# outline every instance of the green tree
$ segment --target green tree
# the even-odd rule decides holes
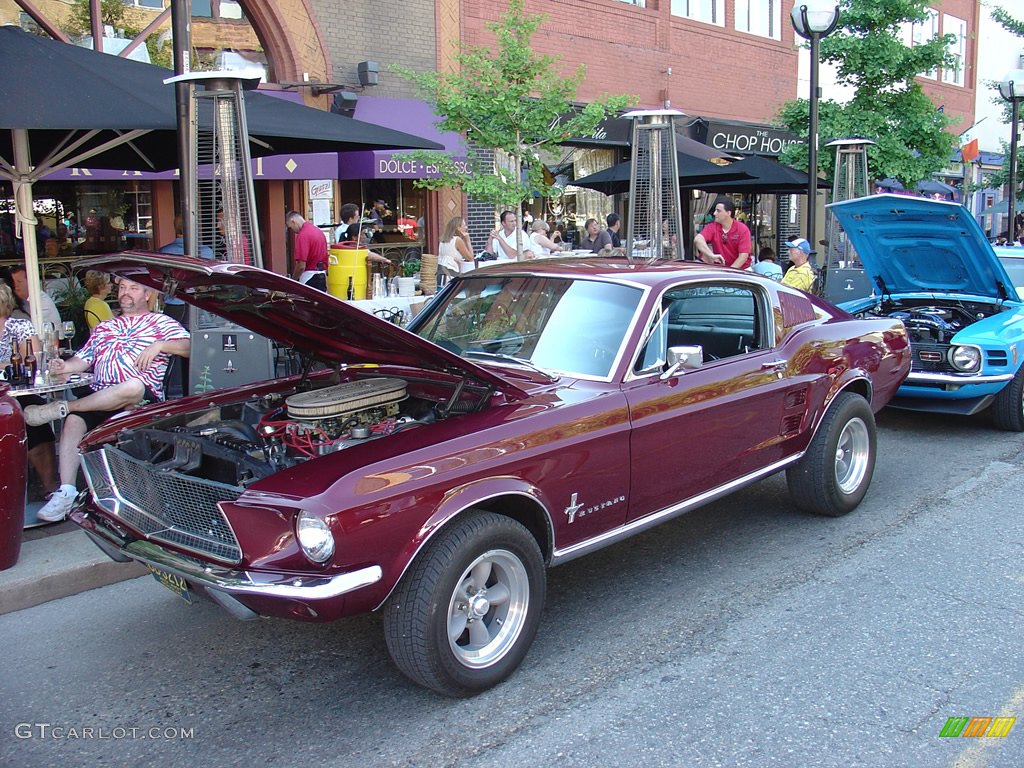
[[[823,142],[831,138],[863,137],[877,143],[868,149],[869,167],[874,177],[894,177],[911,186],[948,166],[957,138],[947,129],[954,121],[937,108],[913,78],[953,62],[946,49],[954,39],[952,35],[938,36],[921,45],[909,46],[904,43],[901,25],[907,22],[920,22],[926,20],[927,0],[844,0],[840,4],[840,27],[820,44],[821,61],[836,65],[838,83],[855,89],[853,98],[845,104],[823,98],[819,103],[819,135]],[[809,104],[805,98],[784,103],[777,118],[782,125],[800,135],[807,136]],[[798,167],[807,167],[807,144],[792,144],[784,153],[783,161]],[[829,152],[819,152],[819,167],[830,176],[835,159]]]
[[[496,35],[496,46],[463,48],[454,56],[459,68],[456,73],[418,72],[399,67],[393,68],[435,106],[440,130],[460,133],[481,148],[497,150],[493,172],[476,157],[457,163],[444,153],[424,151],[410,153],[414,158],[438,169],[438,178],[416,180],[415,185],[432,190],[450,186],[461,188],[472,199],[515,210],[519,217],[522,202],[535,194],[550,195],[555,188],[545,181],[540,153],[569,138],[591,133],[602,119],[636,100],[626,95],[608,96],[573,111],[572,103],[586,71],[582,64],[568,75],[558,69],[559,57],[535,53],[530,44],[532,36],[545,20],[546,15],[525,13],[523,0],[511,0],[500,21],[486,25]],[[522,253],[521,234],[517,234],[517,250]]]

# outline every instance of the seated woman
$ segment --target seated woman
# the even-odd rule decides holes
[[[532,231],[530,239],[534,246],[532,249],[537,256],[549,256],[553,252],[560,252],[568,249],[562,244],[557,243],[552,239],[548,237],[549,225],[545,220],[538,218],[533,223],[531,227]]]
[[[438,273],[450,278],[458,276],[462,270],[462,263],[473,264],[474,257],[467,225],[464,218],[460,216],[454,216],[449,219],[439,240],[438,257]]]
[[[23,360],[30,348],[36,355],[43,348],[30,320],[11,317],[16,305],[16,300],[12,291],[6,283],[0,281],[0,361],[7,362],[16,348]],[[59,487],[57,472],[54,432],[47,422],[38,426],[26,426],[28,454],[28,460],[38,477],[44,493],[51,494]],[[43,404],[43,399],[37,396],[23,396],[17,398],[21,406]]]
[[[111,282],[105,273],[90,269],[86,274],[83,283],[90,296],[84,304],[84,314],[90,332],[101,322],[113,318],[112,310],[106,301],[111,289]]]

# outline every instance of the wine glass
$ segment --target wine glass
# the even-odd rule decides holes
[[[68,320],[63,322],[62,327],[62,332],[68,344],[68,350],[73,352],[72,341],[76,331],[76,329],[74,321]]]

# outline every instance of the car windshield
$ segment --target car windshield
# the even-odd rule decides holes
[[[603,281],[529,276],[479,275],[464,277],[443,303],[432,303],[412,327],[418,335],[476,362],[491,359],[497,364],[514,364],[517,358],[543,370],[587,377],[603,378],[609,376],[642,297],[642,289]]]
[[[1024,294],[1024,258],[1017,257],[999,256],[1000,260],[1009,275],[1012,284],[1016,289],[1019,294]]]

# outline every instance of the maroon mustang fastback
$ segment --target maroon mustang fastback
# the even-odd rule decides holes
[[[470,695],[504,680],[523,661],[537,629],[545,594],[545,569],[621,540],[784,468],[796,507],[836,516],[854,509],[867,491],[876,459],[874,414],[890,400],[910,368],[906,330],[897,319],[857,319],[816,298],[751,273],[680,262],[645,264],[619,259],[553,259],[482,267],[448,284],[406,330],[288,278],[250,267],[144,253],[130,253],[89,263],[176,295],[291,348],[303,361],[302,374],[137,409],[88,434],[81,447],[89,491],[72,517],[113,559],[141,561],[180,596],[205,595],[239,618],[270,616],[322,622],[380,608],[391,657],[412,680],[447,695]]]

